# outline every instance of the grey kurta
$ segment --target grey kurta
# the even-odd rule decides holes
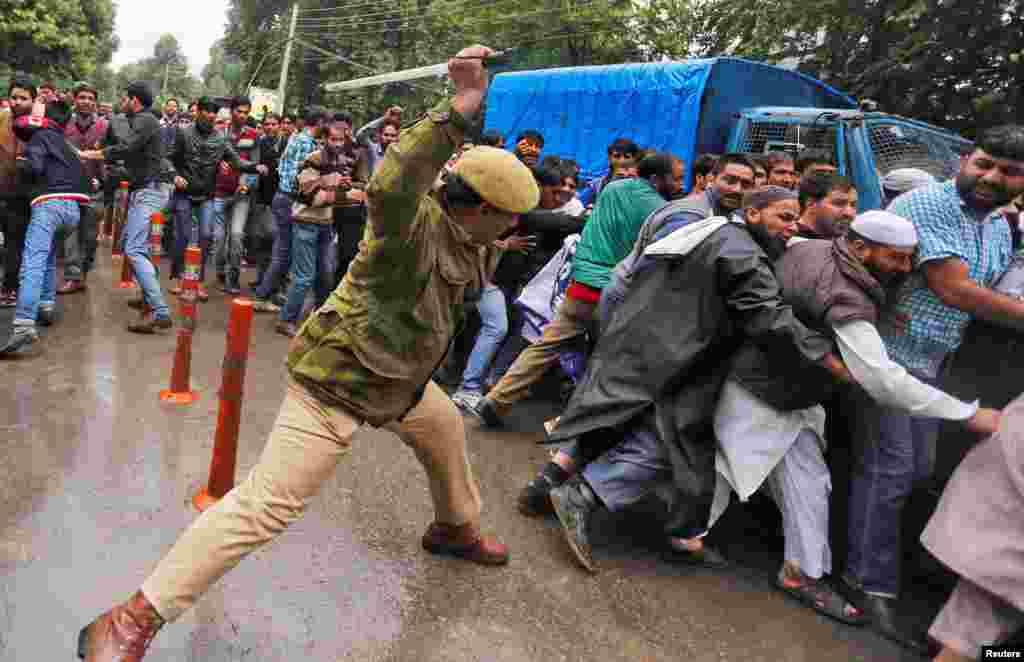
[[[922,536],[923,545],[937,558],[959,575],[1019,609],[1024,610],[1024,396],[1020,396],[1006,408],[998,432],[974,448],[966,457],[953,475],[943,494],[938,507]]]

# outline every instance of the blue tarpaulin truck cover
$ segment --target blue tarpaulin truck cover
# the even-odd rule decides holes
[[[644,147],[670,151],[690,164],[698,153],[723,152],[738,111],[759,106],[818,107],[836,109],[856,108],[856,101],[819,81],[798,72],[738,58],[717,58],[672,62],[564,68],[497,74],[487,97],[485,128],[503,132],[511,149],[518,133],[526,129],[540,130],[545,139],[543,154],[577,159],[586,178],[607,172],[607,146],[618,137],[628,137]]]

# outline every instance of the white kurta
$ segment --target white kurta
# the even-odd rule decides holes
[[[792,446],[803,428],[812,430],[824,440],[825,413],[821,405],[795,411],[776,410],[734,381],[728,380],[724,386],[716,411],[714,425],[717,441],[716,468],[719,478],[711,514],[712,526],[728,505],[730,491],[735,491],[742,501],[749,499]],[[890,359],[875,326],[865,321],[854,321],[834,328],[841,355],[856,382],[877,402],[906,411],[916,416],[954,420],[965,420],[975,415],[978,403],[967,404],[919,380]]]

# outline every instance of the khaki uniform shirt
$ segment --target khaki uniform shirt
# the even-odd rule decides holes
[[[431,189],[436,177],[455,149],[463,143],[467,123],[446,101],[402,134],[398,143],[391,146],[367,188],[368,223],[360,250],[340,285],[300,329],[286,359],[292,375],[322,401],[339,406],[375,427],[400,418],[418,402],[422,390],[446,354],[451,341],[463,322],[463,304],[468,293],[472,299],[480,290],[496,264],[496,249],[474,245],[466,232],[454,223]]]

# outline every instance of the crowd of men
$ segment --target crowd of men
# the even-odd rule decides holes
[[[524,516],[557,516],[569,547],[584,569],[597,572],[589,531],[595,511],[627,509],[652,494],[666,495],[665,560],[717,569],[730,563],[706,538],[730,502],[765,492],[780,508],[785,549],[776,587],[802,604],[849,625],[862,625],[925,655],[929,643],[900,621],[904,510],[912,489],[932,474],[941,421],[962,426],[979,441],[958,470],[923,538],[928,549],[959,576],[959,583],[930,630],[941,661],[976,659],[982,646],[1005,640],[1024,627],[1020,519],[1024,407],[1011,392],[992,409],[945,392],[943,378],[972,321],[1015,332],[1024,330],[1018,196],[1024,195],[1024,127],[1008,126],[985,131],[950,182],[907,167],[883,175],[888,209],[857,212],[858,192],[828,152],[701,155],[691,163],[620,137],[608,146],[608,174],[585,183],[572,155],[545,155],[542,134],[524,130],[506,151],[504,135],[487,131],[474,146],[467,136],[487,86],[483,47],[473,47],[449,62],[456,95],[403,131],[397,106],[358,131],[350,114],[313,107],[294,117],[267,113],[255,123],[250,99],[197,99],[184,113],[173,98],[159,112],[145,83],[129,84],[115,113],[103,110],[94,87],[79,83],[66,98],[23,77],[13,78],[0,124],[0,177],[6,257],[0,306],[16,307],[12,329],[0,356],[30,356],[39,341],[36,326],[56,323],[56,296],[86,291],[99,237],[107,235],[117,190],[127,181],[127,211],[119,238],[141,293],[128,332],[153,334],[173,327],[168,298],[181,295],[188,245],[201,249],[197,297],[206,301],[206,269],[212,266],[224,292],[239,295],[245,266],[259,269],[249,287],[256,311],[277,314],[276,331],[294,338],[288,354],[288,393],[261,460],[247,479],[188,529],[135,595],[81,630],[78,655],[89,662],[141,660],[160,627],[183,614],[225,572],[298,519],[363,424],[389,428],[415,450],[429,477],[437,517],[421,540],[425,550],[493,566],[508,563],[509,548],[481,530],[481,499],[467,455],[463,416],[492,428],[556,365],[567,375],[566,409],[544,427],[557,450],[517,497]],[[152,217],[169,215],[170,286],[165,293],[149,248]],[[847,539],[833,542],[829,522],[833,480],[849,487]],[[475,310],[480,323],[463,367],[446,358],[467,313]],[[850,448],[852,462],[837,467],[828,450],[838,442]],[[845,544],[845,567],[833,567],[833,544]],[[451,398],[437,385],[445,372],[455,388]],[[63,245],[63,279],[55,268]]]

